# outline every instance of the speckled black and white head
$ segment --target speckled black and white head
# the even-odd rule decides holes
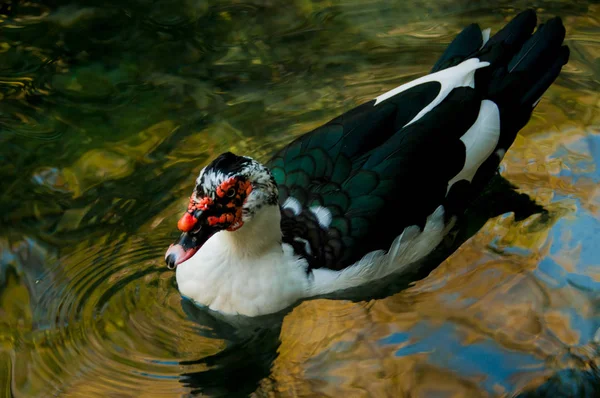
[[[247,221],[264,205],[274,205],[278,203],[278,193],[275,181],[269,170],[263,165],[250,157],[242,156],[238,156],[230,152],[225,152],[215,159],[201,171],[196,181],[196,185],[194,189],[194,195],[199,198],[209,197],[213,200],[218,200],[220,188],[226,188],[229,183],[240,184],[245,181],[251,185],[251,192],[244,198],[242,207],[243,215],[243,221]]]
[[[238,156],[230,152],[226,152],[217,157],[200,172],[190,199],[187,211],[178,222],[178,229],[182,231],[182,235],[177,242],[170,247],[166,255],[167,264],[171,268],[188,259],[214,234],[222,230],[235,231],[243,227],[259,210],[265,206],[278,204],[278,191],[274,178],[266,167],[250,157]]]

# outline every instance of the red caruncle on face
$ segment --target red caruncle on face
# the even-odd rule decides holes
[[[206,222],[209,226],[220,227],[229,231],[234,231],[238,229],[243,225],[242,216],[242,207],[247,197],[252,191],[252,186],[249,181],[235,177],[231,177],[220,184],[215,190],[215,195],[214,199],[208,196],[198,199],[195,192],[190,199],[187,211],[178,222],[178,229],[184,232],[191,231],[199,220],[193,215],[199,210],[206,215]]]

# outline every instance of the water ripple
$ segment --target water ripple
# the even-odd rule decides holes
[[[81,245],[78,249],[54,264],[37,282],[40,295],[34,318],[38,325],[42,346],[38,366],[39,376],[57,388],[68,379],[82,379],[102,387],[104,391],[137,390],[144,387],[144,380],[157,384],[153,387],[159,390],[162,382],[171,389],[178,383],[182,368],[180,360],[192,361],[211,352],[217,352],[221,345],[219,340],[202,338],[198,333],[198,325],[190,320],[182,310],[179,296],[172,286],[173,276],[159,260],[165,251],[157,239],[148,236],[129,239],[116,244]],[[204,369],[202,365],[189,365],[188,370]]]

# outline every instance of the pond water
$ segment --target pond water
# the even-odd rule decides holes
[[[600,354],[600,7],[596,1],[368,1],[294,0],[202,1],[198,0],[4,1],[0,5],[0,397],[51,396],[286,396],[501,397],[578,388],[590,395]],[[521,219],[509,211],[495,216],[425,278],[388,297],[358,301],[320,299],[304,302],[280,319],[265,319],[259,324],[228,325],[182,300],[162,257],[177,233],[175,226],[201,167],[225,150],[266,160],[271,152],[331,118],[398,85],[428,72],[447,44],[465,26],[474,21],[494,32],[527,6],[535,8],[541,21],[559,14],[565,23],[572,56],[501,164],[501,175],[548,210],[549,218],[534,214]]]

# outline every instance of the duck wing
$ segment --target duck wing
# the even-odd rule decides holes
[[[471,25],[456,38],[434,67],[434,72],[405,84],[351,110],[297,139],[276,153],[267,164],[278,184],[282,218],[283,242],[292,246],[296,254],[307,259],[310,270],[318,268],[341,270],[355,263],[369,253],[387,249],[404,230],[412,226],[424,227],[430,215],[442,206],[445,218],[462,213],[468,203],[494,174],[499,163],[518,131],[528,120],[537,100],[554,80],[568,57],[568,50],[561,46],[565,31],[560,19],[554,18],[532,35],[535,24],[535,13],[527,11],[518,16],[489,41],[477,26]],[[433,250],[441,238],[436,236],[428,250]]]

